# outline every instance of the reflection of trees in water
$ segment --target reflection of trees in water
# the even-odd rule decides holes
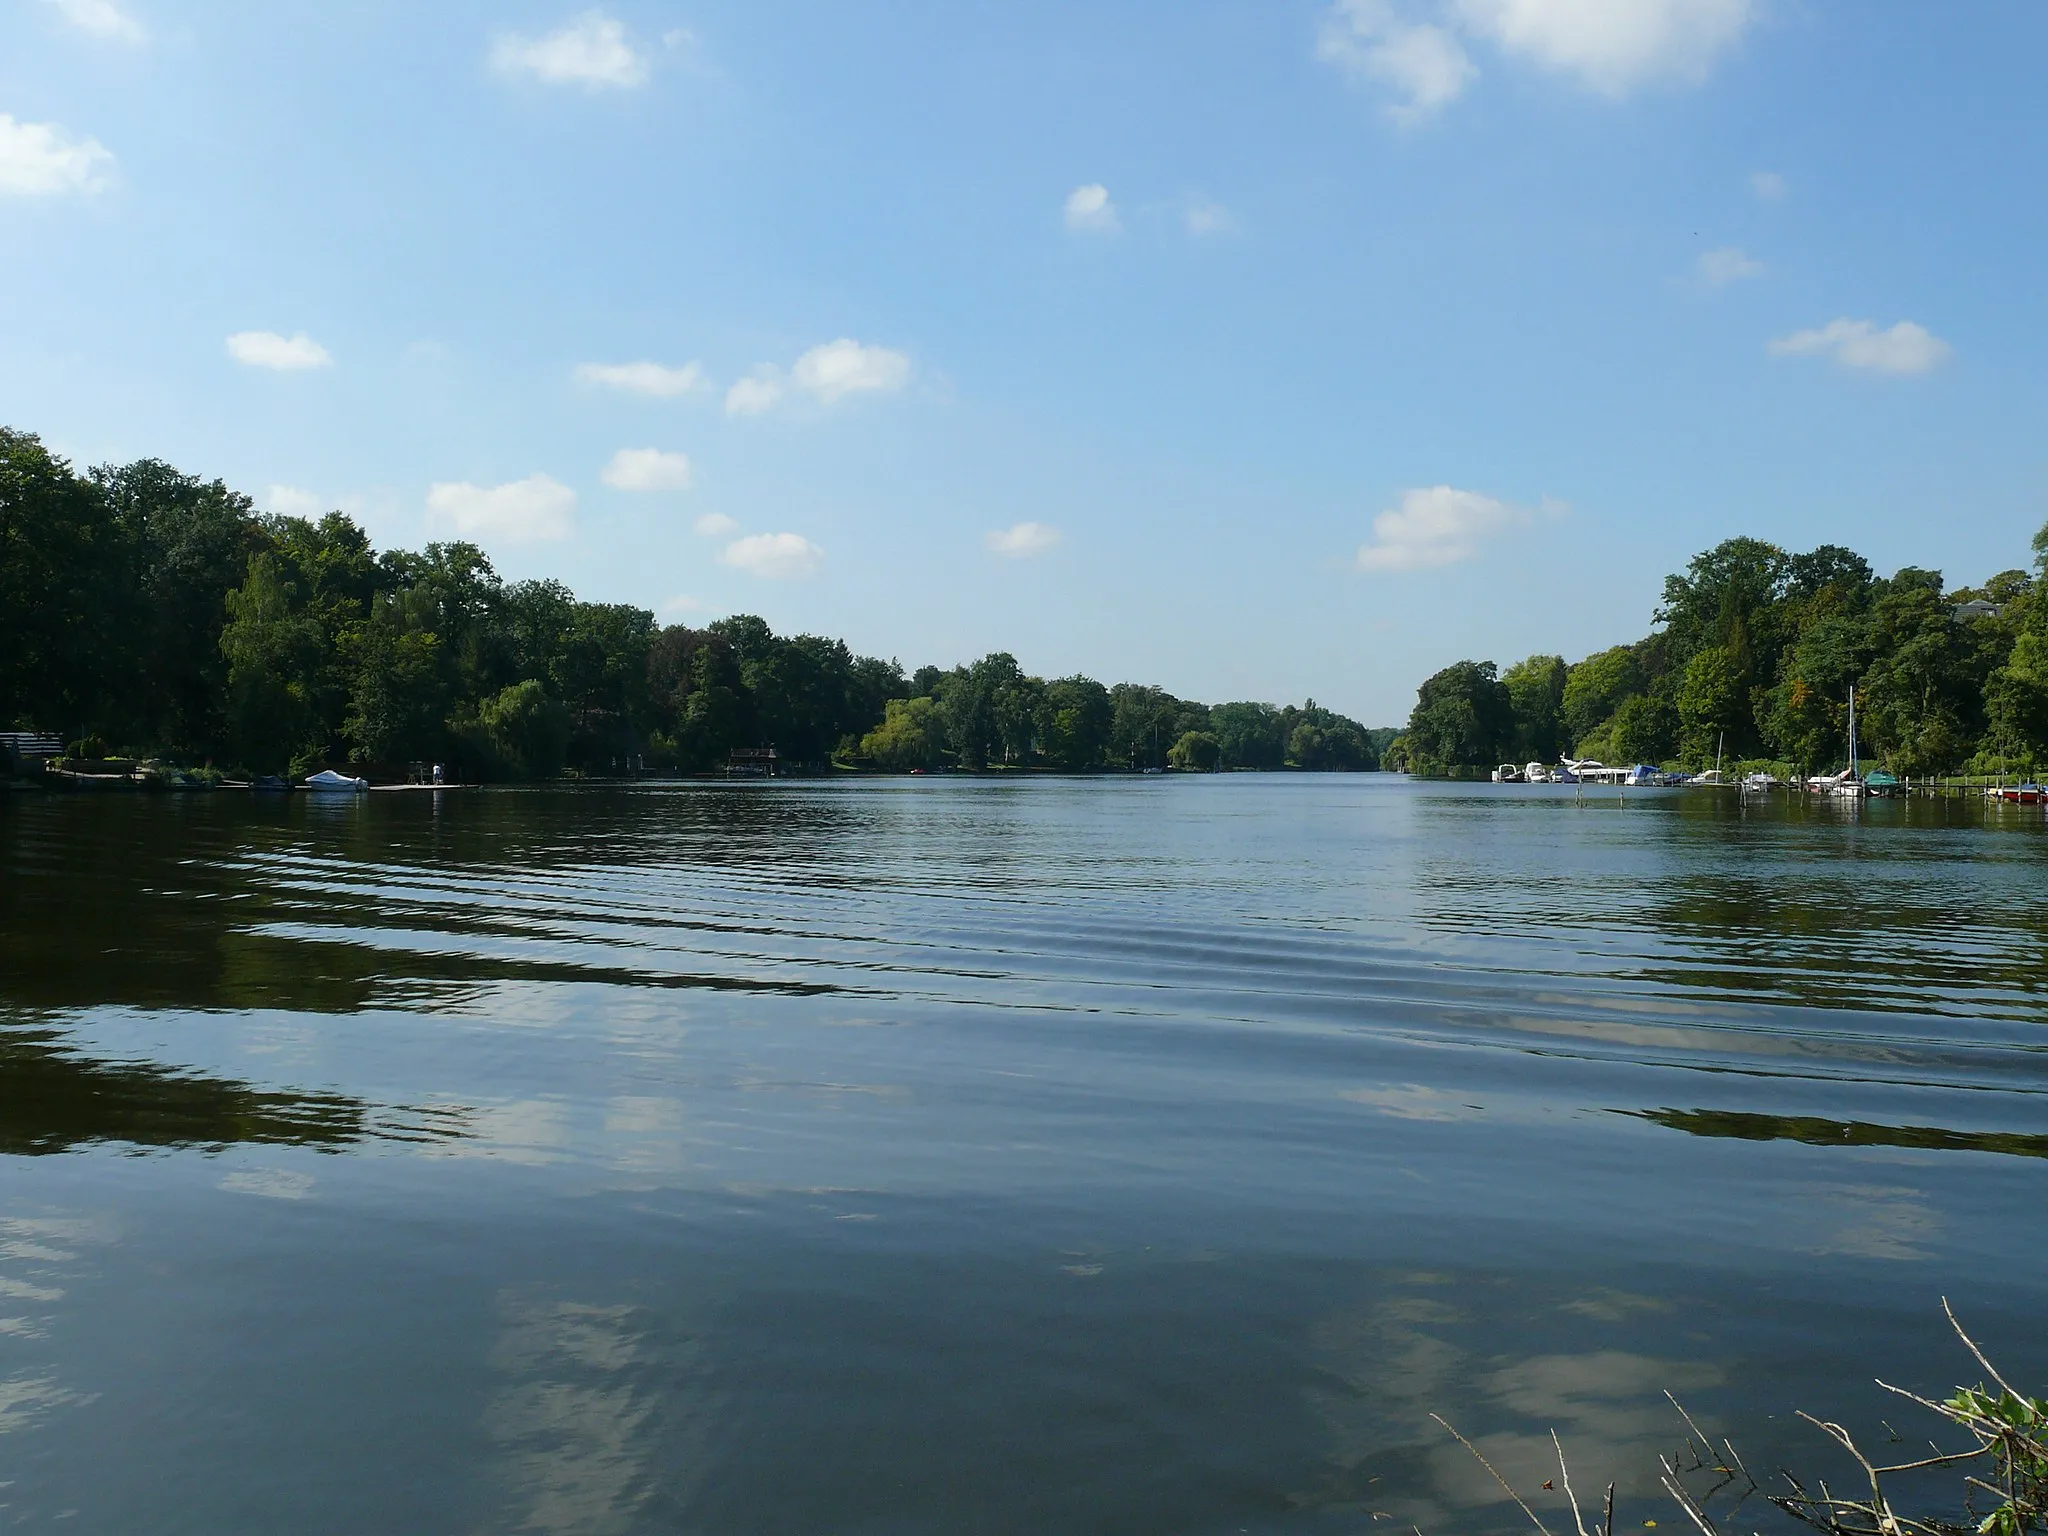
[[[2048,1157],[2048,1135],[2011,1132],[1958,1131],[1933,1127],[1885,1125],[1867,1122],[1706,1109],[1685,1110],[1667,1109],[1622,1112],[1698,1136],[1758,1141],[1790,1140],[1816,1146],[1883,1147],[1986,1152],[2037,1158]]]
[[[98,1061],[68,1048],[57,1030],[14,1030],[0,1034],[0,1154],[27,1155],[64,1152],[95,1142],[121,1142],[143,1148],[219,1148],[238,1143],[294,1144],[332,1151],[372,1137],[411,1139],[460,1134],[457,1111],[435,1117],[378,1114],[362,1100],[338,1094],[268,1090],[235,1079],[177,1071],[150,1063]]]

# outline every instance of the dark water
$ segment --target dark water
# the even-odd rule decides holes
[[[1620,1481],[1618,1529],[1679,1520],[1655,1488],[1655,1454],[1682,1439],[1666,1387],[1751,1462],[1835,1470],[1795,1407],[1914,1429],[1869,1378],[1940,1388],[1973,1375],[1939,1315],[1946,1294],[2014,1376],[2048,1377],[2048,828],[2040,814],[1963,805],[1741,806],[1730,796],[1417,785],[1378,776],[1072,782],[909,781],[317,799],[8,797],[0,808],[0,1525],[110,1532],[1217,1532],[1513,1529],[1520,1516],[1428,1415],[1440,1411],[1534,1494],[1554,1426],[1581,1486]]]

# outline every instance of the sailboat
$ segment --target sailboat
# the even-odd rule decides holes
[[[1860,776],[1855,713],[1855,688],[1851,686],[1848,697],[1848,767],[1841,773],[1816,777],[1808,780],[1808,788],[1816,792],[1841,798],[1860,798],[1866,793],[1865,785]]]
[[[1713,769],[1702,771],[1689,782],[1701,786],[1722,786],[1728,783],[1722,771],[1722,761],[1725,744],[1725,732],[1722,732],[1717,739],[1716,763]]]

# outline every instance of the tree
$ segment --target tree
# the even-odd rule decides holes
[[[861,738],[861,754],[875,761],[879,766],[898,772],[938,766],[941,762],[943,723],[936,701],[926,695],[916,698],[887,700],[883,722]]]
[[[260,773],[287,773],[324,758],[326,742],[318,712],[326,652],[325,635],[318,619],[302,609],[295,584],[284,579],[285,561],[268,550],[251,559],[247,579],[225,599],[228,621],[217,640],[227,666],[227,747],[240,762]]]
[[[1287,758],[1288,738],[1279,711],[1263,703],[1241,701],[1214,706],[1210,711],[1211,729],[1221,747],[1223,767],[1274,770],[1284,767]]]
[[[558,776],[564,767],[572,731],[571,711],[550,694],[540,679],[529,678],[505,688],[482,704],[477,721],[501,775],[521,779],[546,779]]]
[[[1744,689],[1745,675],[1737,659],[1727,647],[1716,645],[1698,650],[1687,665],[1675,703],[1682,730],[1682,751],[1691,763],[1711,762],[1722,749],[1723,736],[1734,734],[1739,740],[1749,734],[1751,714]]]
[[[117,648],[132,571],[125,542],[103,495],[31,435],[0,428],[0,721],[54,731],[63,736],[112,727],[117,695],[126,693]]]
[[[1626,698],[1644,691],[1648,682],[1634,647],[1617,646],[1589,657],[1569,669],[1561,700],[1562,722],[1571,743],[1583,743],[1612,717]],[[1581,746],[1577,755],[1588,755]]]
[[[1221,743],[1213,733],[1189,731],[1183,734],[1168,751],[1169,765],[1182,771],[1213,772],[1219,766],[1222,755]]]
[[[1940,572],[1909,568],[1901,569],[1884,587],[1871,610],[1871,640],[1875,655],[1860,693],[1859,723],[1869,746],[1897,772],[1916,776],[1950,770],[1970,756],[1982,723],[1984,678],[1978,657],[1943,596]]]
[[[1108,690],[1094,679],[1079,675],[1046,683],[1041,696],[1036,723],[1040,751],[1052,765],[1072,772],[1098,767],[1103,763],[1109,742],[1113,711]]]
[[[1406,731],[1407,755],[1412,771],[1437,775],[1455,767],[1496,763],[1513,742],[1515,723],[1512,701],[1492,662],[1461,661],[1432,675],[1422,685]]]
[[[253,557],[270,542],[253,512],[251,500],[217,481],[204,482],[157,460],[147,459],[126,466],[94,468],[91,478],[108,505],[135,562],[134,602],[126,620],[134,643],[130,732],[182,758],[210,755],[225,745],[228,662],[220,645],[228,595],[243,585]]]
[[[1564,700],[1569,670],[1560,655],[1534,655],[1510,667],[1501,678],[1508,690],[1515,718],[1513,756],[1522,761],[1550,761],[1560,753]]]

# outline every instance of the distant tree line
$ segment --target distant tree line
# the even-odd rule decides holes
[[[1563,754],[1611,763],[1711,764],[1721,749],[1730,760],[1770,758],[1817,770],[1846,760],[1848,692],[1855,687],[1861,754],[1904,775],[2031,768],[2048,761],[2048,528],[2033,539],[2035,571],[2005,570],[1980,586],[1947,590],[1941,572],[1909,567],[1880,579],[1861,556],[1835,545],[1796,555],[1756,538],[1731,539],[1694,558],[1684,574],[1667,577],[1653,634],[1569,665],[1559,655],[1533,655],[1499,674],[1493,662],[1460,661],[1425,680],[1405,732],[1387,747],[1388,765],[1430,774],[1504,762],[1555,761]]]
[[[460,542],[378,553],[363,530],[338,511],[317,519],[259,515],[247,497],[154,460],[78,473],[30,435],[0,428],[0,724],[56,734],[88,755],[148,756],[297,775],[331,764],[398,773],[410,762],[443,762],[467,777],[522,780],[647,768],[699,772],[723,767],[735,749],[771,747],[789,765],[846,764],[896,770],[949,767],[1375,769],[1386,739],[1312,702],[1280,709],[1254,701],[1207,706],[1146,685],[1029,677],[1008,653],[945,670],[857,656],[839,639],[777,635],[758,616],[663,628],[642,608],[580,601],[558,581],[501,581],[480,548]]]

